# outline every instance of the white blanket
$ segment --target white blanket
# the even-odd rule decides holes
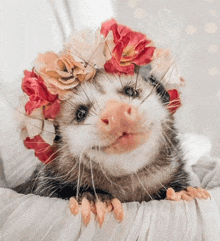
[[[178,240],[201,240],[220,241],[220,162],[213,159],[211,161],[206,159],[199,162],[193,169],[197,176],[200,178],[201,186],[210,188],[211,199],[205,200],[196,199],[190,202],[182,201],[176,202],[164,200],[158,201],[143,202],[140,204],[136,202],[123,204],[125,213],[125,217],[122,223],[118,223],[115,219],[112,213],[107,214],[103,226],[100,228],[92,213],[92,219],[87,227],[82,222],[80,213],[76,217],[70,213],[68,206],[68,201],[55,198],[49,198],[32,195],[23,195],[6,188],[0,188],[0,225],[1,229],[0,234],[1,240],[7,241],[32,240],[65,240],[63,241],[74,240],[121,240],[151,240],[155,241],[160,240]]]

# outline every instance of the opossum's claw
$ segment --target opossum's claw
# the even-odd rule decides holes
[[[187,187],[187,188],[178,192],[175,192],[173,188],[169,188],[167,189],[166,198],[167,200],[171,200],[176,201],[183,200],[190,201],[196,198],[201,198],[206,199],[210,197],[210,194],[205,189],[193,187]]]
[[[76,216],[81,208],[82,219],[84,224],[86,225],[90,222],[91,216],[91,212],[92,212],[96,215],[97,221],[98,222],[100,226],[102,226],[105,218],[106,213],[113,211],[115,218],[120,222],[123,220],[124,216],[123,208],[121,203],[118,199],[111,197],[113,196],[102,194],[98,194],[96,198],[90,193],[83,193],[83,195],[79,197],[79,202],[73,197],[70,198],[69,202],[69,206],[71,213],[72,213]]]
[[[72,214],[77,215],[79,211],[79,205],[77,201],[74,197],[71,197],[69,201],[69,207]]]
[[[115,198],[111,201],[113,208],[113,212],[115,216],[116,219],[120,222],[122,221],[124,217],[124,213],[123,209],[122,204],[117,198]]]

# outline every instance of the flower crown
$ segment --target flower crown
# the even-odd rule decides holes
[[[151,65],[151,70],[150,74],[161,81],[167,82],[171,87],[180,85],[181,78],[173,64],[173,60],[170,54],[170,51],[156,48],[151,40],[148,39],[146,35],[132,30],[126,26],[118,24],[113,18],[111,20],[104,22],[94,35],[92,31],[87,30],[82,32],[73,34],[70,40],[64,47],[63,51],[58,54],[51,52],[47,52],[43,54],[39,54],[36,60],[35,65],[32,71],[25,70],[21,88],[25,94],[21,99],[21,114],[20,119],[21,136],[24,142],[26,148],[35,150],[35,155],[41,161],[46,164],[51,162],[56,156],[56,151],[53,146],[55,139],[55,130],[54,121],[60,110],[60,103],[68,98],[73,89],[82,82],[92,80],[96,74],[97,69],[102,69],[108,73],[120,75],[133,75],[135,70],[135,66]],[[168,91],[170,98],[169,110],[173,113],[181,105],[178,90],[174,89]]]

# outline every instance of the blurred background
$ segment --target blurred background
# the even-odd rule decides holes
[[[31,70],[35,59],[40,52],[52,51],[59,52],[73,30],[80,30],[86,28],[97,29],[104,20],[114,17],[120,23],[127,25],[136,30],[147,34],[149,38],[153,39],[157,47],[170,48],[173,54],[186,83],[183,93],[183,106],[176,114],[179,128],[182,133],[195,133],[205,135],[212,141],[212,155],[220,157],[220,39],[220,0],[116,0],[20,0],[1,0],[0,40],[1,92],[0,107],[3,111],[1,115],[1,136],[4,143],[14,135],[10,131],[15,123],[13,115],[8,112],[8,108],[16,106],[18,102],[17,97],[20,91],[21,78],[25,69]]]

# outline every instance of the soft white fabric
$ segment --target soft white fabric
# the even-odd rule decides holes
[[[182,201],[176,202],[164,200],[158,201],[143,202],[140,204],[136,202],[123,204],[125,213],[125,217],[122,223],[117,222],[112,213],[108,213],[101,229],[92,213],[92,219],[87,227],[82,224],[81,214],[75,216],[70,213],[68,206],[68,201],[55,198],[49,198],[32,195],[23,195],[6,188],[0,188],[0,234],[1,240],[7,241],[32,240],[62,240],[66,241],[71,240],[121,240],[150,240],[154,241],[161,240],[179,240],[201,240],[214,241],[220,240],[220,183],[219,179],[220,173],[220,162],[209,158],[205,158],[192,168],[201,182],[201,186],[215,188],[210,191],[212,199],[204,200],[197,199],[190,202]]]

